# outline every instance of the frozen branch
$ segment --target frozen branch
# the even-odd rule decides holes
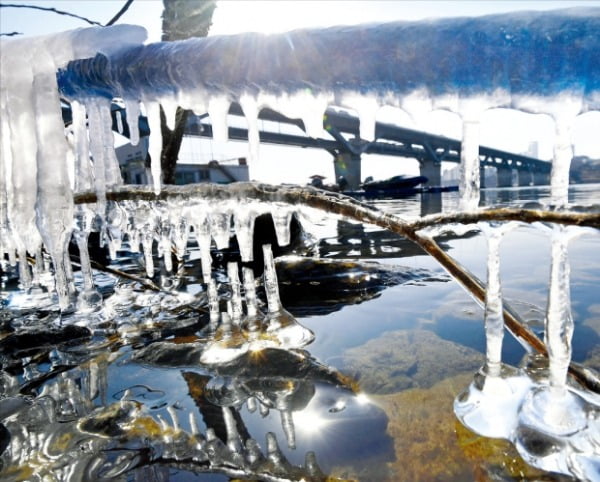
[[[112,201],[137,200],[155,201],[173,199],[211,199],[217,201],[230,200],[239,201],[251,199],[267,202],[279,202],[310,207],[358,221],[375,225],[395,233],[413,241],[431,256],[483,306],[485,302],[486,289],[482,281],[475,276],[440,248],[433,238],[418,233],[420,229],[429,226],[454,222],[469,223],[485,220],[490,220],[535,222],[542,221],[599,228],[600,224],[600,215],[593,213],[570,213],[506,208],[447,215],[442,214],[411,222],[385,212],[346,196],[309,187],[293,186],[273,186],[256,183],[237,183],[227,186],[206,183],[181,186],[169,186],[164,188],[159,195],[155,195],[151,186],[128,186],[106,193],[106,199]],[[505,305],[504,312],[505,325],[521,344],[547,356],[547,349],[544,343],[523,323],[512,309]],[[600,393],[600,380],[590,371],[575,364],[571,363],[569,371],[579,382],[596,393]],[[78,204],[95,202],[96,194],[89,192],[75,195],[74,201]]]

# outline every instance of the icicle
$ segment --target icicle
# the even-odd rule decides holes
[[[158,254],[163,257],[165,269],[168,273],[171,273],[173,269],[171,253],[172,246],[171,245],[170,232],[170,228],[166,220],[163,220],[162,226],[161,226],[159,239],[158,250]]]
[[[325,475],[322,471],[317,462],[316,455],[314,451],[308,451],[305,456],[305,467],[309,475],[317,480],[326,479]]]
[[[127,120],[129,128],[130,136],[130,141],[133,146],[137,146],[139,142],[139,126],[140,106],[138,100],[130,99],[124,99]]]
[[[231,316],[233,324],[237,325],[241,324],[242,312],[241,283],[240,283],[238,271],[238,263],[232,262],[227,265],[229,281],[232,292],[231,299]]]
[[[552,234],[551,252],[551,270],[549,288],[545,335],[545,340],[548,350],[550,367],[550,385],[562,391],[565,386],[568,367],[571,361],[572,349],[571,343],[574,326],[571,310],[570,293],[570,268],[568,258],[568,238],[564,227],[555,227]]]
[[[224,96],[214,96],[209,99],[208,106],[208,113],[210,117],[212,126],[213,140],[217,142],[227,142],[228,138],[228,128],[227,117],[230,106],[230,100]]]
[[[70,305],[67,272],[70,268],[64,258],[72,231],[73,213],[73,198],[65,162],[67,147],[61,115],[60,101],[56,87],[56,79],[54,74],[36,74],[33,83],[36,116],[35,120],[38,145],[43,145],[43,149],[39,149],[37,155],[37,173],[38,195],[36,205],[36,222],[44,243],[51,255],[55,269],[56,288],[61,309],[65,309]]]
[[[477,208],[479,203],[480,173],[479,144],[479,133],[480,127],[478,121],[474,121],[466,118],[463,122],[463,134],[461,146],[460,181],[459,185],[460,199],[460,210],[473,210]]]
[[[277,241],[280,247],[289,245],[291,236],[290,226],[294,211],[282,206],[278,206],[271,211],[276,233]]]
[[[334,97],[333,93],[324,92],[320,93],[316,93],[309,88],[290,94],[283,94],[277,97],[263,94],[259,95],[259,104],[266,105],[289,118],[302,120],[306,132],[308,136],[315,138],[321,137],[323,133],[323,118],[328,105],[333,101]]]
[[[85,106],[77,101],[72,101],[71,105],[73,130],[75,145],[75,164],[74,187],[75,192],[79,192],[91,190],[94,184],[90,154],[86,114]]]
[[[248,462],[252,465],[256,465],[264,459],[264,455],[262,453],[259,445],[257,441],[251,438],[246,440],[246,457]]]
[[[209,278],[208,283],[208,295],[210,315],[210,322],[213,329],[217,326],[219,320],[220,314],[219,301],[215,279]]]
[[[264,418],[268,416],[269,414],[269,407],[265,404],[261,402],[259,402],[259,412],[262,418]]]
[[[188,222],[186,218],[182,216],[176,223],[172,228],[171,236],[174,243],[177,258],[180,263],[185,256],[189,234],[190,227]]]
[[[288,409],[281,409],[280,413],[282,428],[285,434],[289,449],[296,449],[295,435],[295,431],[293,419],[291,411]]]
[[[488,374],[496,376],[500,374],[502,343],[504,331],[503,307],[501,290],[500,271],[499,248],[503,233],[492,228],[483,228],[487,234],[488,246],[487,269],[487,282],[484,320],[486,335],[486,366]]]
[[[153,180],[154,193],[158,195],[161,190],[161,162],[162,138],[160,112],[160,105],[154,101],[144,101],[150,130],[149,145],[148,151],[151,158],[151,172]]]
[[[573,157],[573,148],[571,139],[572,125],[572,120],[568,120],[563,118],[557,118],[555,121],[555,134],[554,149],[551,173],[551,203],[558,207],[566,206],[568,202],[569,176],[571,161]]]
[[[100,106],[100,112],[102,124],[102,138],[105,173],[105,179],[108,187],[113,187],[122,184],[122,181],[119,164],[116,155],[114,147],[114,136],[112,128],[111,106],[110,102],[106,102],[105,104]]]
[[[264,283],[269,313],[278,313],[282,308],[279,295],[277,277],[271,246],[267,244],[268,245],[263,245],[264,267],[265,267],[264,274]]]
[[[142,236],[142,241],[146,270],[146,275],[151,279],[154,275],[153,249],[153,244],[154,238],[153,233],[148,229]]]
[[[258,403],[255,397],[249,397],[246,401],[247,410],[251,413],[254,413],[257,409],[257,403]]]
[[[88,114],[89,124],[89,134],[90,148],[93,160],[94,172],[94,186],[97,198],[96,204],[98,213],[103,216],[106,209],[106,175],[103,139],[102,115],[101,112],[102,106],[100,102],[96,99],[87,103],[86,110]]]
[[[96,309],[102,303],[102,298],[99,292],[95,289],[88,249],[88,240],[91,229],[94,215],[92,211],[84,207],[77,208],[77,228],[74,233],[74,236],[79,250],[80,258],[80,265],[83,282],[83,289],[78,298],[78,309],[85,312]]]
[[[2,81],[0,85],[2,112],[2,147],[6,187],[6,207],[7,223],[10,227],[12,242],[7,251],[13,265],[15,250],[35,253],[41,243],[40,233],[36,227],[37,158],[38,140],[36,129],[36,107],[34,103],[34,91],[31,58],[26,54],[6,56],[3,50],[2,65]],[[10,143],[4,144],[8,137]]]
[[[210,225],[210,231],[213,239],[214,239],[217,249],[221,250],[228,248],[231,234],[231,211],[229,207],[225,202],[218,210],[211,211],[209,215]]]
[[[517,223],[506,223],[498,226],[481,223],[480,227],[485,234],[488,242],[486,299],[485,304],[486,364],[476,375],[474,381],[467,390],[458,396],[454,404],[455,413],[462,423],[478,434],[489,437],[509,439],[518,423],[518,410],[527,391],[531,386],[530,380],[513,368],[501,363],[502,344],[504,333],[503,304],[501,290],[499,247],[504,234],[518,225]]]
[[[163,110],[165,117],[167,127],[172,131],[175,129],[177,106],[178,108],[177,102],[173,99],[169,97],[164,97],[160,99],[160,104]]]
[[[380,107],[376,98],[372,96],[367,96],[356,93],[348,93],[342,96],[342,104],[352,109],[356,110],[359,118],[359,138],[367,141],[375,141],[376,114]]]
[[[119,109],[115,111],[115,116],[116,122],[117,132],[122,135],[124,130],[122,114],[122,110]]]
[[[191,433],[192,433],[194,437],[198,437],[199,434],[200,436],[200,430],[199,428],[197,419],[194,411],[190,411],[189,414],[189,422]]]
[[[190,214],[191,222],[193,226],[195,238],[200,249],[201,261],[203,280],[204,284],[209,283],[211,278],[212,264],[212,258],[210,252],[211,245],[210,224],[205,207],[196,207]]]
[[[125,214],[119,203],[111,202],[108,206],[106,218],[106,233],[109,251],[109,255],[112,260],[116,259],[117,255],[117,251],[121,248],[124,225]]]
[[[258,309],[254,275],[252,269],[244,266],[243,271],[243,280],[247,313],[249,324],[248,329],[252,331],[257,328],[255,322],[251,322],[250,320],[256,320]]]
[[[250,166],[255,166],[259,161],[259,147],[260,143],[259,134],[258,122],[259,106],[256,99],[254,97],[247,95],[242,95],[239,100],[239,102],[246,119],[248,127],[248,136],[249,162]]]
[[[280,471],[284,463],[285,459],[278,444],[275,434],[271,432],[267,432],[266,436],[267,448],[267,457],[271,463],[273,463]]]
[[[234,228],[240,252],[242,262],[249,262],[253,261],[253,241],[254,227],[256,215],[252,207],[241,205],[236,208],[234,216]]]
[[[263,250],[265,267],[264,272],[264,285],[267,298],[268,312],[265,318],[266,332],[280,346],[286,348],[300,348],[310,343],[314,340],[315,336],[313,332],[303,326],[289,313],[282,307],[279,295],[277,276],[274,262],[270,245],[264,245]],[[266,340],[262,343],[268,344]]]
[[[241,440],[237,427],[236,421],[232,414],[230,407],[222,407],[223,416],[225,423],[227,437],[226,442],[229,449],[235,454],[240,454],[242,449]]]

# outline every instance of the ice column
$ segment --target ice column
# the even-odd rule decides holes
[[[561,118],[555,119],[555,137],[551,177],[551,199],[553,204],[557,206],[562,206],[568,203],[569,174],[571,161],[573,156],[573,150],[571,140],[572,122]]]
[[[89,208],[80,206],[77,210],[77,228],[74,233],[74,237],[78,246],[80,257],[80,264],[83,281],[83,289],[78,298],[78,309],[82,311],[90,311],[100,306],[102,299],[101,294],[94,288],[93,278],[88,249],[88,241],[94,217],[94,213]]]
[[[36,204],[36,222],[45,245],[51,255],[55,270],[56,287],[61,309],[65,309],[69,304],[68,274],[70,267],[67,252],[68,243],[71,236],[73,217],[73,198],[66,166],[67,148],[58,94],[54,73],[36,75],[33,82],[35,105],[35,113],[36,131],[38,143],[44,147],[37,152],[37,176],[38,192]]]
[[[552,232],[551,257],[552,261],[549,288],[546,322],[545,339],[549,354],[550,385],[562,389],[565,385],[568,367],[571,359],[572,349],[571,344],[574,326],[571,310],[570,293],[570,268],[568,258],[568,244],[569,240],[565,228],[556,226]]]
[[[479,203],[480,174],[479,167],[479,134],[480,128],[479,121],[467,118],[463,120],[463,132],[461,148],[460,179],[459,189],[460,193],[460,210],[473,210],[477,208]]]
[[[570,275],[567,246],[570,239],[585,231],[577,227],[554,226],[552,233],[552,256],[545,330],[545,338],[549,360],[548,381],[544,380],[528,394],[522,406],[515,438],[515,444],[519,452],[527,462],[542,469],[571,475],[576,474],[580,480],[596,480],[600,470],[600,426],[598,422],[600,413],[600,400],[596,395],[586,393],[567,383],[567,371],[571,360],[572,350],[571,343],[574,325],[571,313],[569,282]]]
[[[502,365],[501,356],[504,331],[503,308],[501,288],[499,247],[505,233],[516,226],[516,223],[508,223],[498,226],[481,223],[480,227],[486,235],[488,243],[487,272],[487,282],[485,306],[486,364],[476,375],[474,380],[466,391],[459,395],[454,403],[454,411],[463,424],[478,434],[489,437],[509,439],[517,424],[519,407],[530,384],[527,378],[511,367]]]

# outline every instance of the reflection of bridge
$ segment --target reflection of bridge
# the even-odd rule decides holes
[[[421,174],[429,179],[428,184],[434,186],[441,186],[441,162],[460,163],[461,141],[389,124],[377,123],[375,131],[375,141],[370,142],[359,138],[359,119],[344,112],[328,109],[324,117],[324,128],[332,138],[313,138],[300,134],[296,135],[265,130],[260,131],[261,142],[274,144],[325,149],[333,155],[336,172],[336,179],[340,175],[344,175],[351,185],[357,186],[361,181],[360,170],[361,154],[375,154],[411,158],[419,162]],[[479,150],[482,170],[486,167],[494,167],[497,172],[498,187],[508,187],[513,185],[513,171],[518,171],[518,184],[523,186],[548,184],[551,163],[522,155],[481,146]],[[305,131],[302,120],[288,118],[270,109],[262,109],[258,119],[294,125]],[[207,116],[193,117],[185,134],[212,137],[212,125],[200,122]],[[244,141],[248,139],[247,129],[234,127],[229,127],[229,139]],[[231,115],[244,116],[238,104],[233,104],[230,110]],[[485,177],[482,171],[481,180],[483,186]]]
[[[324,149],[333,154],[336,178],[343,174],[352,188],[356,188],[361,180],[361,154],[374,154],[415,159],[419,162],[420,174],[428,178],[428,186],[441,186],[441,162],[460,163],[461,142],[454,139],[384,123],[376,123],[375,140],[371,142],[359,138],[359,118],[343,112],[328,109],[324,117],[324,128],[331,138],[313,138],[303,134],[305,130],[303,122],[298,119],[290,119],[270,109],[263,109],[258,116],[262,120],[297,126],[300,130],[299,134],[284,133],[264,129],[260,131],[260,140],[264,143],[292,146]],[[498,187],[509,187],[513,185],[513,173],[518,172],[518,185],[523,186],[548,184],[551,163],[523,155],[481,146],[479,150],[481,171],[481,186],[485,188],[484,168],[489,167],[496,169]],[[212,127],[207,114],[199,116],[190,116],[185,135],[212,138]],[[240,127],[229,127],[228,133],[231,140],[248,141],[248,130]],[[113,128],[117,130],[116,116],[118,111],[125,118],[125,111],[113,103]],[[146,118],[140,118],[140,135],[148,135],[149,131]],[[233,104],[229,112],[233,116],[243,117],[243,112],[238,104]],[[127,124],[123,122],[124,134],[128,136]]]

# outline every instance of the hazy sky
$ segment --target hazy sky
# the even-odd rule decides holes
[[[213,19],[211,34],[232,34],[249,30],[270,33],[311,26],[322,26],[403,20],[416,20],[435,17],[470,16],[521,10],[544,10],[578,6],[600,7],[600,1],[473,1],[392,1],[347,1],[337,0],[279,1],[219,1]],[[550,159],[552,151],[553,125],[549,117],[502,110],[487,112],[482,123],[481,144],[517,152],[525,152],[531,142],[538,142],[540,158]],[[52,13],[19,8],[1,8],[0,13],[0,31],[4,33],[16,31],[30,36],[88,26],[85,22]],[[303,163],[293,162],[305,168],[295,173],[296,179],[279,179],[279,173],[267,164],[258,171],[253,171],[263,180],[273,182],[280,180],[300,182],[310,174],[318,172],[332,178],[331,158],[329,154],[314,150],[310,151],[310,161],[306,150],[291,150],[277,151],[261,146],[261,157],[285,155],[290,160],[302,155]],[[12,0],[9,2],[52,7],[80,15],[102,23],[106,22],[124,5],[124,0],[100,0],[70,1],[64,0],[24,1]],[[162,0],[136,0],[119,22],[141,25],[147,29],[150,41],[160,41]],[[579,117],[573,136],[576,153],[600,158],[600,113],[594,112]],[[426,128],[435,133],[460,139],[461,127],[458,116],[443,112],[434,112],[429,116]],[[244,154],[244,146],[232,145],[228,152],[215,152],[214,146],[203,144],[181,154],[189,157],[193,154],[206,161],[211,157],[232,157]],[[398,169],[397,164],[382,160],[363,163],[363,175],[393,175]],[[397,119],[408,127],[415,127],[409,118],[400,112]],[[417,164],[408,164],[410,172],[416,172]]]

